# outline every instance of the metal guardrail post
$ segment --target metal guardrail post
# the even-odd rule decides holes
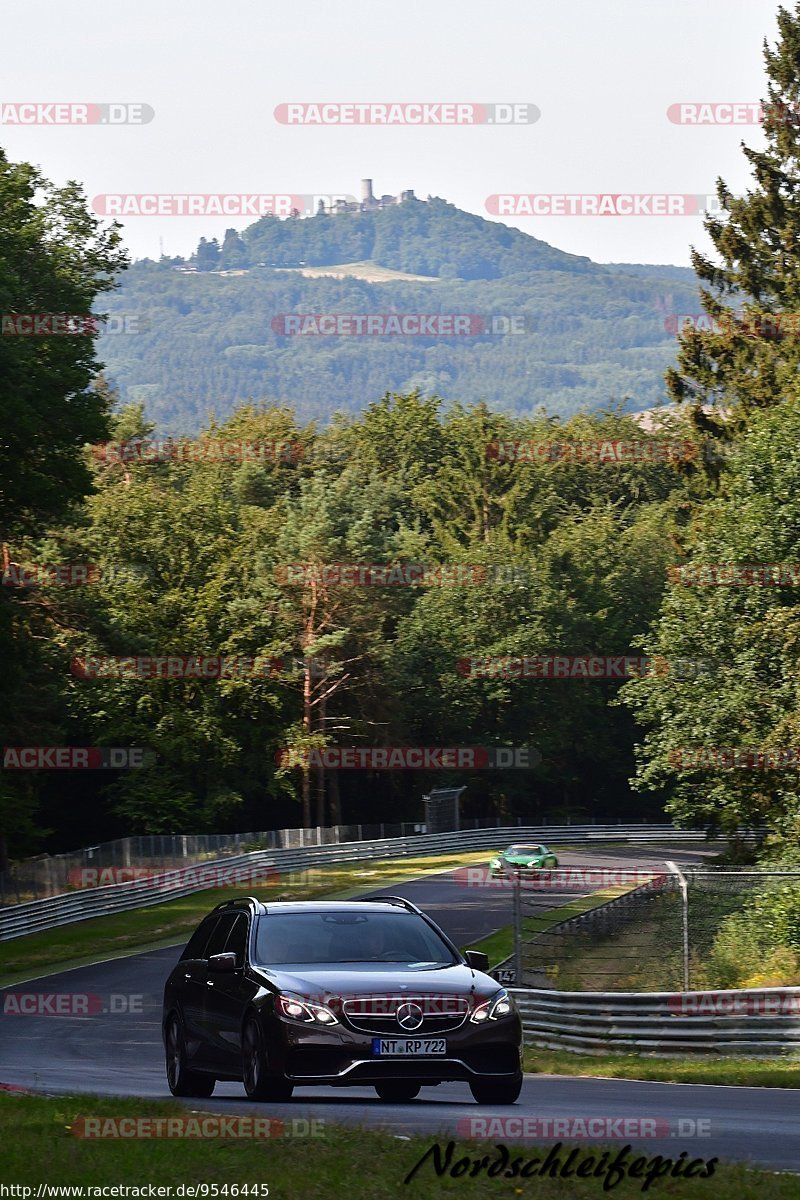
[[[521,877],[518,871],[513,879],[513,925],[514,947],[514,969],[516,986],[521,987],[523,983],[522,962],[522,915],[521,892]]]
[[[682,959],[683,991],[687,993],[690,989],[689,931],[688,914],[688,889],[686,879],[676,863],[667,860],[666,864],[669,870],[677,877],[681,893],[682,921]]]

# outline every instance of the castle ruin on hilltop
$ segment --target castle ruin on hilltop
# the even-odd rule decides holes
[[[360,213],[377,211],[398,205],[404,201],[416,199],[413,189],[408,189],[395,196],[385,194],[379,197],[374,195],[372,179],[362,179],[361,184],[361,200],[354,200],[336,199],[329,207],[320,199],[317,208],[317,215],[337,215],[343,213]]]

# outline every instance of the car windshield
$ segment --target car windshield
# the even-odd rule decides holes
[[[509,857],[520,856],[536,856],[540,855],[542,851],[542,847],[538,846],[530,846],[519,845],[509,847],[505,854]]]
[[[451,965],[459,961],[447,945],[422,918],[411,912],[391,912],[317,911],[267,914],[259,919],[256,946],[256,961],[262,965],[315,964],[358,962],[391,962],[422,966]]]

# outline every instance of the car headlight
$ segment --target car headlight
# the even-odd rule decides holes
[[[328,1007],[314,1004],[302,997],[293,995],[289,993],[282,993],[277,998],[277,1008],[279,1015],[287,1019],[304,1023],[317,1023],[330,1026],[339,1022],[336,1016]]]
[[[470,1022],[478,1024],[483,1023],[489,1020],[495,1020],[512,1015],[514,1008],[513,1002],[506,991],[502,990],[492,998],[477,1006],[473,1011],[470,1017]]]
[[[501,864],[501,860],[498,858],[496,858],[490,861],[490,868],[495,869],[500,868]]]

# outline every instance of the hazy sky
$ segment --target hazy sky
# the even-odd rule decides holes
[[[758,125],[691,127],[670,123],[665,110],[678,101],[756,101],[765,96],[761,40],[775,41],[777,4],[771,0],[623,0],[429,0],[274,3],[269,0],[137,0],[136,4],[43,0],[26,5],[0,1],[0,104],[28,101],[142,102],[156,110],[152,122],[139,126],[0,126],[0,142],[11,159],[35,161],[52,181],[78,178],[90,198],[100,193],[242,193],[358,194],[361,177],[372,176],[378,193],[413,188],[418,196],[437,195],[486,217],[486,198],[492,193],[710,193],[719,174],[739,193],[750,181],[738,143],[761,144]],[[510,217],[508,223],[569,251],[598,260],[688,264],[688,244],[706,245],[700,216]],[[530,125],[445,127],[286,126],[274,120],[275,105],[294,101],[390,101],[529,102],[542,110],[539,121]],[[160,237],[166,254],[190,254],[201,236],[221,236],[227,226],[245,227],[247,218],[134,217],[125,221],[125,241],[135,256],[158,256]]]

